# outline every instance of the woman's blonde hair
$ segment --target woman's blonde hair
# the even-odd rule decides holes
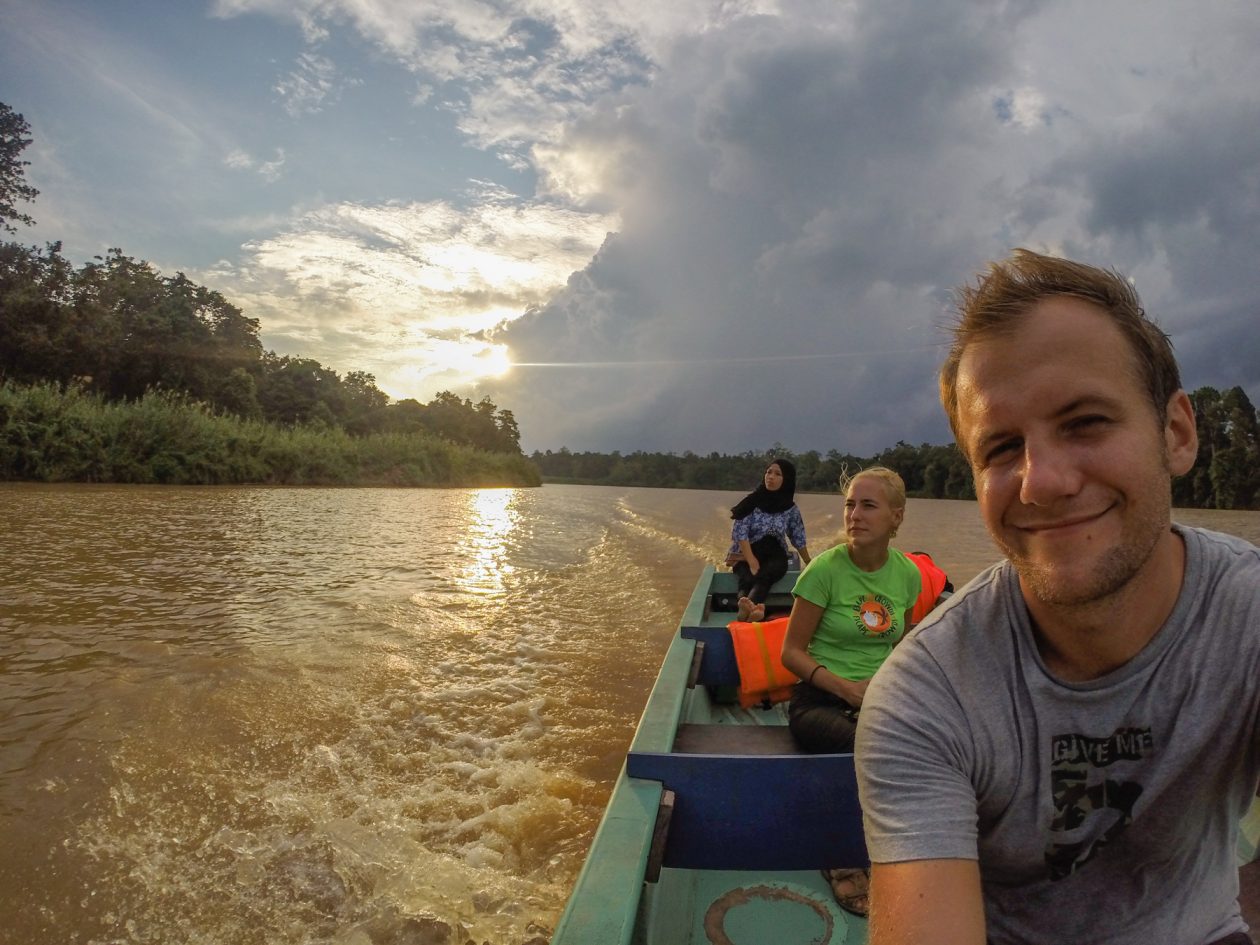
[[[850,475],[847,470],[842,471],[839,483],[842,493],[847,496],[848,491],[853,482],[864,477],[876,478],[883,484],[890,506],[894,508],[904,509],[906,505],[906,488],[902,477],[895,471],[886,467],[877,465],[862,469]]]

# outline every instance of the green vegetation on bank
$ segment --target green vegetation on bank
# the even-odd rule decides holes
[[[76,269],[53,242],[41,248],[0,241],[0,479],[193,483],[294,483],[430,485],[537,485],[541,477],[521,453],[515,417],[486,398],[476,404],[445,391],[425,405],[409,398],[392,404],[366,371],[340,375],[316,361],[263,350],[258,323],[218,294],[178,273],[170,277],[116,249]],[[33,200],[38,192],[25,183],[22,151],[31,141],[25,119],[0,102],[0,231],[17,232],[13,224],[33,222],[15,204]]]
[[[0,479],[55,482],[94,482],[200,484],[259,483],[301,485],[476,486],[538,486],[537,469],[520,454],[484,451],[421,432],[390,432],[353,436],[342,429],[317,423],[284,427],[218,413],[184,395],[151,391],[131,401],[109,401],[99,394],[49,383],[28,386],[0,383]]]
[[[777,445],[764,452],[746,452],[735,456],[716,453],[701,456],[688,452],[683,454],[635,452],[630,454],[557,451],[534,452],[531,457],[547,482],[746,491],[757,483],[771,457],[791,458],[797,468],[797,489],[804,492],[838,492],[841,474],[879,463],[895,470],[904,478],[910,496],[953,500],[975,498],[970,468],[956,446],[912,445],[902,442],[868,458],[831,450],[824,456],[815,451],[796,453]],[[1190,473],[1173,481],[1173,505],[1183,508],[1260,509],[1260,416],[1240,386],[1223,392],[1204,386],[1191,394],[1200,437],[1198,458]]]

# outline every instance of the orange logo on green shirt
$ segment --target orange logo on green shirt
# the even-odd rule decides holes
[[[859,631],[866,635],[881,635],[893,629],[892,603],[881,595],[868,594],[858,602],[854,609],[854,616]]]

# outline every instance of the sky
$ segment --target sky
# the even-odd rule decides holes
[[[116,247],[170,275],[182,271],[258,319],[265,348],[317,360],[339,372],[368,371],[390,397],[428,400],[443,389],[513,411],[526,450],[737,452],[773,447],[870,455],[896,443],[951,442],[935,389],[955,288],[1019,245],[1116,269],[1134,280],[1147,310],[1173,339],[1187,388],[1240,386],[1260,404],[1260,6],[1251,0],[999,0],[444,0],[0,0],[0,98],[31,124],[27,181],[40,190],[23,243],[58,240],[76,265]]]

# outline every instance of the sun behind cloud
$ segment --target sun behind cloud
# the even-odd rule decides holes
[[[380,388],[394,397],[426,399],[442,389],[456,390],[508,372],[511,363],[507,348],[486,336],[550,299],[575,270],[583,268],[617,223],[616,218],[518,198],[499,188],[480,184],[463,207],[447,201],[376,206],[338,203],[304,214],[282,232],[247,244],[239,265],[221,264],[200,276],[261,322],[263,341],[280,353],[312,357],[339,371],[364,370],[375,375]]]

